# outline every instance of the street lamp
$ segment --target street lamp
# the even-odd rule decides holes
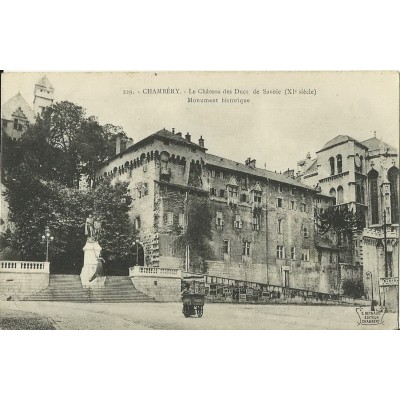
[[[139,259],[138,258],[139,252],[138,254],[139,249],[139,245],[142,245],[142,242],[139,241],[139,239],[134,239],[133,243],[131,244],[134,246],[136,246],[136,265],[140,265],[138,263]]]
[[[374,299],[373,288],[373,284],[372,273],[369,271],[367,271],[366,274],[367,278],[371,279],[371,299],[372,297],[371,302],[371,311],[372,311],[376,310],[374,308]]]
[[[46,262],[50,261],[49,260],[49,243],[54,240],[54,238],[51,234],[50,230],[48,226],[46,226],[44,235],[42,235],[42,241],[46,243]]]

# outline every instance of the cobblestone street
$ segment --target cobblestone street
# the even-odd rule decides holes
[[[0,316],[6,314],[8,318],[14,313],[16,317],[20,316],[36,314],[37,318],[46,318],[57,329],[201,329],[370,329],[397,329],[397,317],[395,313],[386,313],[383,319],[384,325],[358,326],[359,319],[354,307],[275,305],[221,304],[205,304],[203,318],[192,317],[187,319],[181,314],[181,303],[162,303],[100,304],[49,302],[0,302]],[[7,326],[0,326],[0,329],[7,329]],[[27,325],[21,322],[22,327]]]

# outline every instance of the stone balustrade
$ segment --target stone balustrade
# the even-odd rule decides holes
[[[180,269],[172,268],[144,267],[146,266],[136,266],[129,268],[129,276],[134,278],[135,277],[142,277],[151,276],[163,278],[181,278],[182,272]]]
[[[24,261],[0,261],[0,272],[26,273],[45,273],[50,274],[50,262]]]

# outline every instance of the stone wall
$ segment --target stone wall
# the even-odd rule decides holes
[[[0,300],[5,300],[11,296],[15,299],[21,299],[27,296],[38,292],[48,287],[49,283],[49,273],[36,273],[32,274],[28,273],[10,272],[6,272],[0,271]]]
[[[156,276],[139,276],[137,277],[131,277],[132,282],[136,289],[152,298],[153,298],[157,301],[166,302],[180,302],[181,284],[181,278],[168,278]]]

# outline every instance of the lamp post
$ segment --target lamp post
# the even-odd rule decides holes
[[[42,235],[42,241],[46,243],[46,262],[50,261],[49,260],[49,243],[54,240],[54,238],[51,234],[50,230],[48,226],[46,226],[44,235]]]
[[[142,244],[137,237],[136,240],[135,238],[132,244],[135,246],[136,246],[136,265],[138,265],[139,258],[138,255],[139,245],[143,245]]]
[[[367,271],[366,274],[367,278],[371,279],[371,311],[372,311],[376,310],[374,308],[374,299],[373,288],[373,284],[372,273],[369,271]]]

